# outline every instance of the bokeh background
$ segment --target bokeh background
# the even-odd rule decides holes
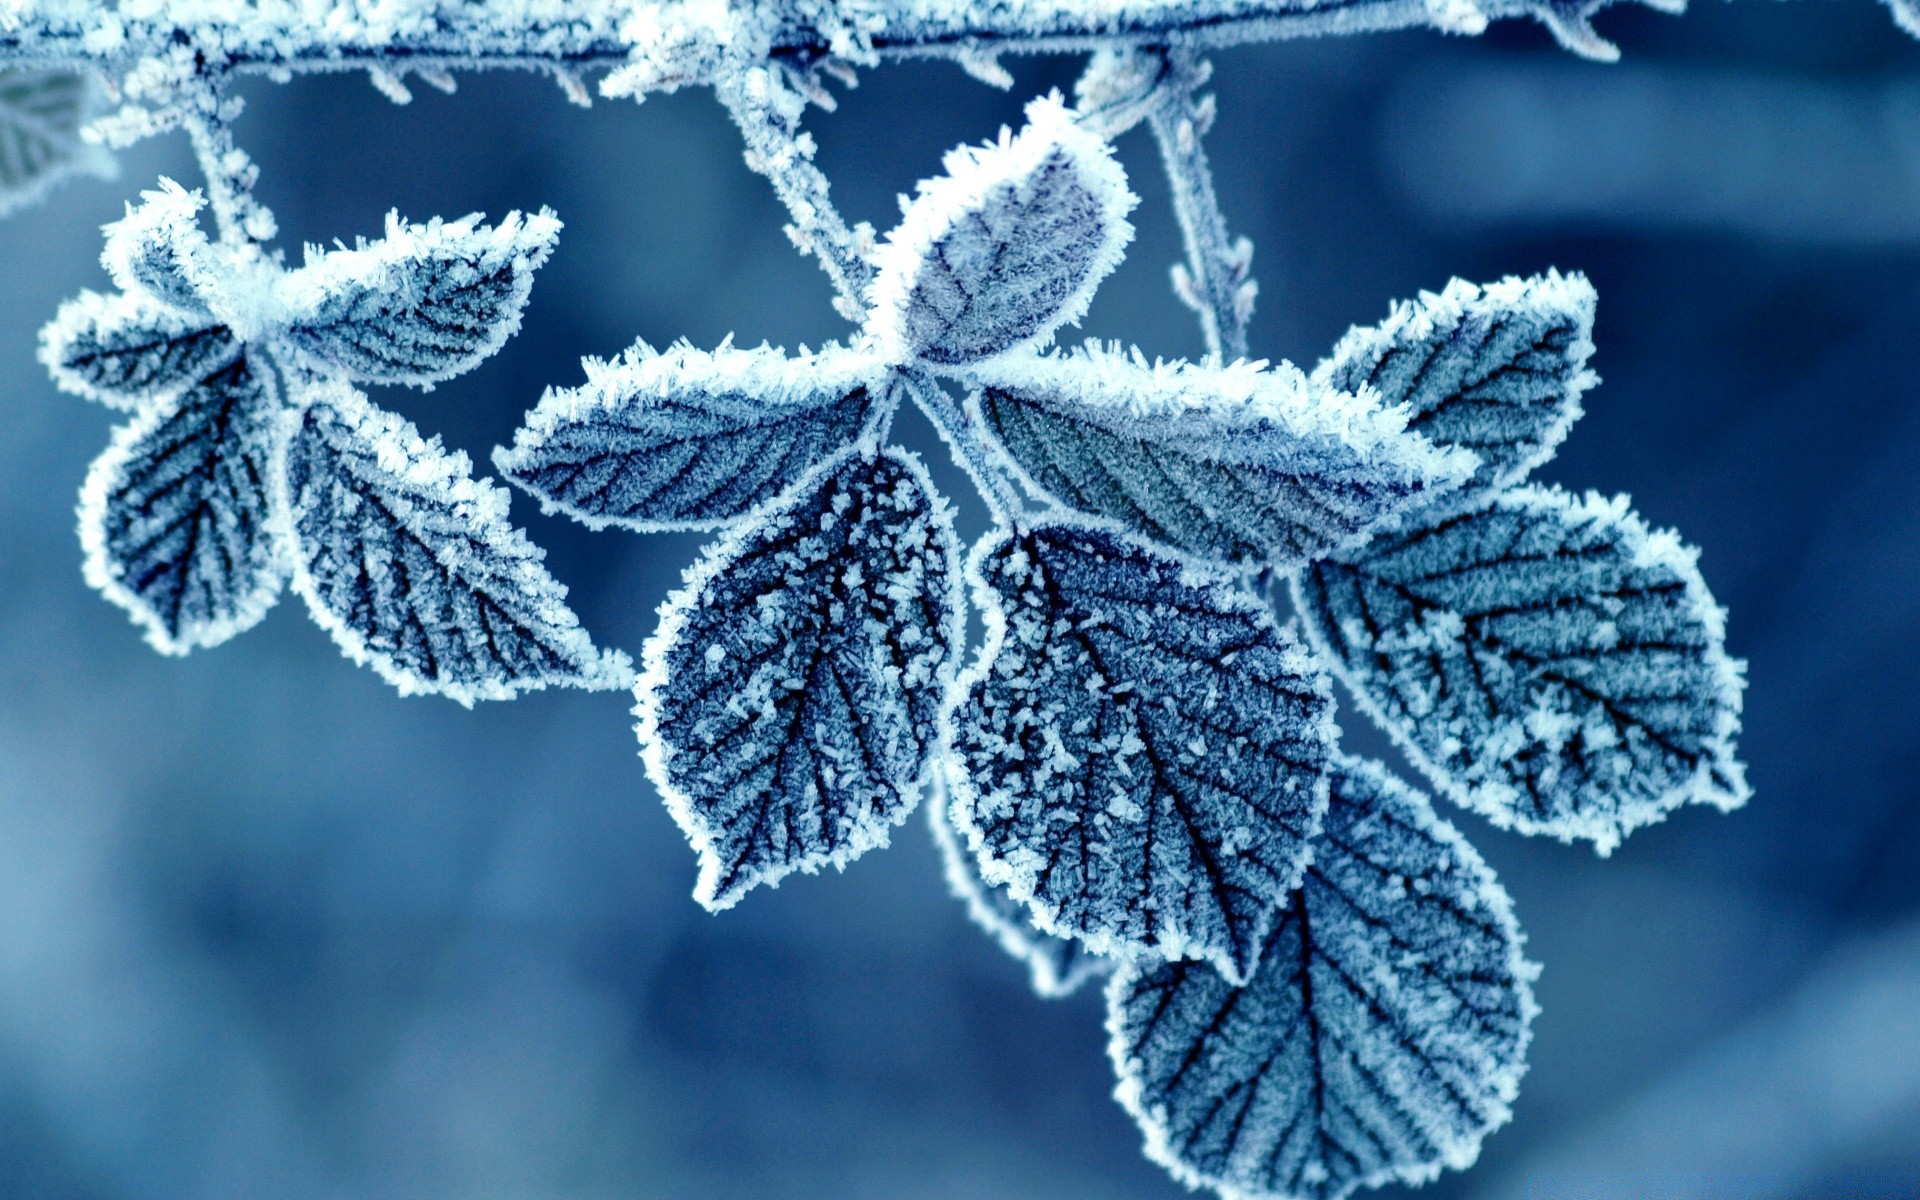
[[[548,694],[468,712],[439,699],[405,699],[343,660],[292,599],[227,647],[164,660],[80,581],[73,498],[112,414],[55,392],[33,360],[36,328],[78,287],[101,286],[98,227],[160,174],[198,181],[178,135],[124,153],[118,182],[80,181],[0,225],[0,1196],[29,1200],[831,1197],[1177,1197],[1111,1096],[1098,991],[1047,1003],[947,895],[921,818],[843,874],[794,878],[716,918],[689,900],[695,861],[642,776],[624,696]],[[1477,41],[1413,32],[1239,49],[1216,56],[1220,119],[1210,144],[1229,221],[1257,242],[1255,351],[1311,365],[1349,325],[1450,278],[1582,269],[1597,283],[1600,387],[1547,479],[1632,495],[1643,514],[1693,540],[1751,673],[1744,744],[1756,797],[1742,813],[1683,812],[1604,859],[1452,816],[1505,878],[1543,973],[1532,1063],[1513,1123],[1427,1196],[1517,1197],[1554,1182],[1733,1178],[1753,1196],[1920,1195],[1920,227],[1920,49],[1867,0],[1703,3],[1682,19],[1616,8],[1600,19],[1627,57],[1613,68],[1572,59],[1532,25],[1505,22]],[[518,336],[478,371],[438,390],[378,397],[481,461],[546,387],[580,380],[579,357],[672,340],[813,343],[844,334],[822,275],[781,236],[783,217],[705,92],[575,109],[545,80],[501,72],[395,108],[355,75],[253,83],[240,127],[289,246],[377,235],[389,207],[415,218],[551,204],[568,225]],[[1014,61],[1015,89],[997,93],[936,62],[884,67],[812,125],[846,211],[886,229],[896,201],[954,143],[988,137],[1035,92],[1072,83],[1076,58]],[[636,651],[699,539],[591,532],[514,502],[599,640]],[[1144,202],[1131,258],[1101,292],[1084,329],[1171,356],[1198,353],[1198,327],[1165,282],[1179,245],[1145,130],[1120,146]],[[970,535],[982,512],[942,461]]]

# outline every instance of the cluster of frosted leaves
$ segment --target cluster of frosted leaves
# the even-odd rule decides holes
[[[661,625],[646,647],[636,710],[650,775],[701,858],[696,898],[712,909],[728,908],[755,884],[773,885],[789,873],[844,865],[866,850],[883,844],[917,801],[938,732],[939,703],[951,680],[961,638],[957,597],[957,545],[949,512],[915,457],[865,442],[828,461],[756,522],[711,546],[662,610]]]
[[[697,899],[721,909],[757,884],[847,861],[886,840],[932,779],[931,823],[954,894],[1049,996],[1108,971],[1120,1094],[1147,1132],[1149,1151],[1183,1179],[1235,1196],[1330,1198],[1467,1164],[1514,1098],[1533,1004],[1509,906],[1485,866],[1409,787],[1336,751],[1330,666],[1448,794],[1520,828],[1611,841],[1687,797],[1732,803],[1745,793],[1732,752],[1741,681],[1689,552],[1610,504],[1521,487],[1577,419],[1591,349],[1592,290],[1558,274],[1427,295],[1348,337],[1310,377],[1282,364],[1156,363],[1118,348],[1048,349],[1125,249],[1133,198],[1106,145],[1053,98],[1034,102],[1022,132],[951,154],[880,247],[861,336],[847,348],[637,351],[544,398],[496,464],[546,505],[600,527],[719,530],[649,642],[636,712],[648,769],[701,859]],[[973,665],[955,678],[961,619],[946,510],[911,457],[878,444],[895,405],[942,380],[966,389],[963,431],[1047,511],[1004,511],[965,569],[986,635]],[[1246,585],[1260,568],[1290,575],[1311,643],[1303,644]]]
[[[940,694],[955,650],[943,643],[926,676],[882,687],[873,639],[945,629],[947,599],[923,599],[920,626],[874,617],[859,631],[821,614],[859,609],[843,560],[901,536],[843,472],[896,459],[871,444],[905,391],[940,375],[974,392],[972,438],[1011,450],[1001,466],[1115,524],[1050,526],[1108,540],[1140,590],[1187,580],[1163,599],[1140,592],[1137,614],[1200,633],[1208,618],[1250,640],[1239,665],[1215,681],[1233,695],[1191,708],[1247,742],[1226,752],[1220,779],[1189,778],[1192,734],[1165,743],[1170,781],[1151,785],[1122,754],[1099,796],[1079,800],[1092,822],[1137,807],[1158,847],[1125,849],[1126,828],[1035,892],[1034,860],[1045,822],[1005,833],[979,867],[1040,924],[1033,938],[1069,930],[1114,953],[1154,948],[1212,956],[1232,973],[1247,970],[1271,906],[1298,878],[1329,738],[1325,679],[1225,576],[1196,561],[1294,564],[1351,543],[1397,511],[1467,479],[1478,462],[1470,453],[1437,449],[1367,394],[1322,389],[1288,366],[1163,364],[1099,349],[1050,356],[1044,349],[1063,325],[1078,320],[1131,237],[1132,195],[1109,147],[1054,96],[1032,102],[1023,130],[950,153],[876,252],[870,307],[854,345],[792,355],[771,347],[636,349],[614,363],[589,363],[584,386],[548,392],[494,461],[504,476],[553,509],[596,527],[714,530],[722,535],[668,607],[639,690],[640,738],[652,772],[702,860],[697,898],[724,907],[753,884],[847,860],[878,843],[912,805],[936,742],[915,714]],[[1136,650],[1139,675],[1102,734],[1064,733],[1094,756],[1125,722],[1164,741],[1160,712],[1213,666],[1157,664]],[[830,495],[855,505],[870,543],[836,543],[847,530],[797,532]],[[944,549],[930,545],[913,575],[934,592],[945,586]],[[981,788],[957,776],[964,797],[1003,796],[1022,766]],[[1301,787],[1268,802],[1257,793],[1291,771]],[[871,592],[890,576],[868,563],[851,575]],[[1299,701],[1280,727],[1265,724],[1282,699],[1277,687]],[[1223,812],[1215,803],[1235,788],[1254,796]],[[944,521],[929,490],[924,516]],[[1107,794],[1125,781],[1131,800]]]
[[[595,650],[530,544],[505,520],[507,492],[471,476],[468,459],[421,438],[408,422],[374,408],[349,382],[420,384],[449,377],[485,357],[516,327],[531,275],[549,253],[559,225],[547,214],[411,226],[392,219],[383,242],[309,255],[307,267],[286,273],[249,250],[211,245],[197,225],[201,198],[166,182],[108,229],[103,262],[120,291],[69,300],[42,333],[41,357],[60,387],[132,414],[90,470],[79,507],[87,578],[140,625],[155,648],[172,654],[217,644],[258,622],[289,582],[351,658],[370,665],[404,692],[435,692],[465,703],[555,684],[624,687],[632,672],[624,657]]]
[[[1333,741],[1332,702],[1325,678],[1291,634],[1276,626],[1266,607],[1227,576],[1165,555],[1111,527],[1055,519],[989,538],[976,548],[968,570],[988,634],[979,661],[956,691],[948,769],[952,820],[979,858],[982,876],[1025,904],[1042,931],[1078,938],[1094,951],[1130,958],[1146,954],[1204,959],[1235,981],[1251,972],[1278,903],[1297,885],[1326,801],[1326,765]]]
[[[27,68],[0,70],[0,216],[37,200],[59,181],[79,173],[111,178],[115,171],[114,160],[104,148],[81,139],[82,128],[106,110],[102,86],[89,75]]]
[[[1478,288],[1460,283],[1397,309],[1383,326],[1352,332],[1316,373],[1344,387],[1369,387],[1411,410],[1410,425],[1439,443],[1470,447],[1482,461],[1468,485],[1402,515],[1394,527],[1360,548],[1308,566],[1295,577],[1295,598],[1311,638],[1350,683],[1363,706],[1398,740],[1439,791],[1508,828],[1591,842],[1604,853],[1627,834],[1691,800],[1731,809],[1748,795],[1736,750],[1743,668],[1724,651],[1724,618],[1696,568],[1697,553],[1669,532],[1651,532],[1625,501],[1516,485],[1551,453],[1579,412],[1580,394],[1590,383],[1592,291],[1582,278],[1551,275]]]
[[[1265,935],[1257,968],[1241,987],[1197,963],[1142,961],[1122,966],[1108,988],[1111,1053],[1121,1081],[1117,1095],[1146,1131],[1148,1153],[1188,1184],[1211,1186],[1226,1196],[1335,1200],[1362,1186],[1425,1182],[1445,1167],[1470,1166],[1486,1133],[1507,1121],[1521,1074],[1534,1006],[1529,985],[1537,970],[1524,960],[1509,900],[1486,865],[1420,796],[1371,763],[1338,758],[1324,826],[1312,843],[1312,865]]]

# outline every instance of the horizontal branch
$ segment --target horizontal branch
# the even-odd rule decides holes
[[[394,0],[374,6],[350,0],[122,0],[117,9],[84,0],[0,0],[0,64],[93,66],[119,77],[146,62],[177,62],[182,55],[236,70],[553,68],[630,67],[635,91],[708,83],[729,67],[769,56],[805,64],[836,56],[857,61],[912,55],[959,57],[1080,50],[1113,45],[1217,47],[1295,37],[1421,27],[1477,34],[1489,18],[1532,15],[1548,23],[1569,47],[1590,54],[1603,45],[1586,28],[1586,17],[1611,0],[1089,0],[932,0],[828,4],[772,0],[721,5],[673,0],[565,0],[531,5],[521,0]],[[1685,0],[1639,0],[1666,9]]]

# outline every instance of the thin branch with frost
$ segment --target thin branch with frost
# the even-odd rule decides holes
[[[742,61],[771,57],[806,66],[831,57],[858,61],[907,56],[965,57],[1177,45],[1205,49],[1299,37],[1429,27],[1452,33],[1479,33],[1491,18],[1532,17],[1546,23],[1567,48],[1592,57],[1610,57],[1614,50],[1590,30],[1590,17],[1613,0],[1067,0],[1028,3],[933,0],[908,6],[771,0],[722,6],[686,0],[637,7],[621,0],[579,0],[563,6],[533,7],[512,1],[402,0],[372,8],[342,0],[303,5],[264,6],[203,2],[127,10],[49,0],[13,0],[0,14],[0,64],[89,65],[119,74],[144,61],[172,58],[183,50],[246,72],[366,68],[422,73],[501,66],[570,72],[592,67],[626,67],[644,91],[711,83]],[[1661,10],[1678,11],[1675,0],[1639,0]]]
[[[1169,74],[1163,86],[1163,101],[1148,118],[1171,185],[1174,211],[1183,233],[1188,263],[1172,269],[1177,294],[1199,316],[1211,355],[1227,363],[1247,356],[1247,328],[1258,287],[1249,274],[1253,247],[1247,238],[1231,239],[1214,191],[1211,168],[1201,141],[1216,115],[1212,96],[1194,97],[1210,76],[1211,65],[1182,50],[1169,53]]]

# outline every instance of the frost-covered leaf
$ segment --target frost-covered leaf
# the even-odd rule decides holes
[[[1361,1187],[1428,1181],[1444,1167],[1470,1166],[1486,1133],[1506,1123],[1522,1072],[1534,1006],[1529,985],[1537,969],[1524,960],[1508,897],[1478,855],[1415,794],[1373,763],[1341,758],[1334,769],[1331,802],[1303,884],[1282,909],[1248,985],[1237,988],[1200,963],[1143,963],[1122,968],[1108,989],[1111,1053],[1121,1080],[1117,1094],[1145,1131],[1148,1155],[1191,1186],[1210,1186],[1231,1197],[1336,1200]]]
[[[944,158],[945,175],[926,181],[879,253],[869,330],[890,355],[945,366],[970,364],[1020,347],[1043,345],[1061,325],[1079,320],[1100,281],[1119,263],[1133,229],[1124,218],[1137,201],[1105,142],[1076,125],[1076,116],[1052,96],[1028,105],[1028,123],[1016,137],[1004,131],[997,145],[958,148]]]
[[[81,129],[105,109],[99,84],[89,75],[24,68],[0,70],[0,216],[39,199],[57,182],[79,172],[110,179],[115,172],[114,160],[104,148],[81,140]]]
[[[613,525],[640,530],[713,528],[768,503],[803,475],[854,441],[886,384],[885,373],[870,357],[832,347],[793,359],[770,347],[742,351],[726,345],[708,354],[681,343],[662,355],[640,347],[613,363],[587,362],[588,382],[579,389],[549,390],[516,434],[513,447],[496,449],[493,462],[503,475],[539,499],[546,510],[559,510],[595,528]]]
[[[1556,490],[1521,488],[1498,497],[1490,506],[1418,529],[1379,537],[1348,560],[1315,563],[1296,579],[1296,602],[1311,636],[1344,671],[1360,699],[1444,794],[1518,831],[1592,840],[1604,854],[1627,833],[1690,801],[1737,807],[1748,793],[1733,744],[1739,727],[1743,666],[1725,655],[1723,618],[1695,567],[1697,554],[1669,532],[1652,532],[1628,509],[1626,498],[1571,497]]]
[[[1105,526],[1049,520],[983,540],[967,568],[988,634],[978,663],[968,671],[952,722],[951,817],[980,861],[982,876],[1027,904],[1042,931],[1081,938],[1096,953],[1206,958],[1237,979],[1250,970],[1276,905],[1297,883],[1326,799],[1325,766],[1334,734],[1328,681],[1309,655],[1252,596],[1226,576],[1162,554]]]
[[[467,456],[423,440],[409,423],[377,408],[344,383],[311,387],[287,450],[284,486],[296,549],[295,589],[307,600],[312,615],[354,661],[371,666],[404,694],[439,693],[466,704],[557,684],[603,690],[628,686],[632,668],[623,654],[597,651],[564,600],[566,590],[541,565],[544,554],[506,521],[509,492],[471,475]]]
[[[1379,326],[1353,328],[1314,372],[1315,381],[1343,392],[1373,387],[1386,405],[1407,405],[1410,429],[1439,445],[1468,448],[1481,458],[1473,479],[1438,502],[1452,512],[1472,506],[1489,493],[1515,484],[1552,455],[1582,411],[1580,397],[1598,378],[1585,365],[1593,351],[1594,289],[1583,276],[1549,272],[1543,276],[1508,279],[1483,287],[1455,279],[1440,294],[1424,293],[1416,301],[1398,304]]]
[[[1291,366],[1158,364],[1091,346],[1068,354],[1001,362],[975,373],[981,389],[971,400],[976,414],[1039,490],[1070,506],[1113,519],[1150,538],[1206,558],[1290,568],[1352,542],[1409,503],[1462,481],[1476,465],[1471,453],[1440,450],[1403,430],[1404,415],[1379,408],[1370,398],[1314,387]]]
[[[1060,998],[1074,993],[1086,982],[1112,972],[1114,959],[1088,951],[1078,940],[1045,934],[1033,926],[1027,907],[1011,897],[1006,888],[985,882],[971,854],[962,846],[946,812],[948,799],[937,778],[927,804],[931,828],[951,893],[966,905],[970,919],[993,938],[1007,953],[1027,966],[1034,991],[1043,998]]]
[[[952,520],[917,459],[898,449],[875,453],[867,444],[826,464],[764,518],[714,545],[663,609],[660,627],[647,644],[636,711],[648,772],[701,859],[695,898],[712,910],[729,907],[754,885],[845,863],[886,841],[916,803],[937,731],[938,712],[961,640]]]
[[[141,205],[129,205],[125,217],[104,227],[105,239],[102,262],[118,286],[131,293],[143,293],[173,308],[204,318],[211,316],[204,295],[218,269],[211,260],[213,251],[198,224],[198,211],[205,205],[202,197],[163,177],[157,189],[143,193]]]
[[[41,331],[39,357],[60,389],[121,409],[132,409],[141,402],[201,378],[237,357],[241,347],[225,327],[162,305],[144,295],[124,292],[106,295],[85,291],[62,304],[55,317]]]
[[[96,460],[82,490],[79,512],[87,581],[133,616],[155,648],[170,654],[215,645],[258,622],[276,599],[289,569],[283,543],[268,516],[270,470],[277,427],[277,401],[269,378],[242,355],[222,365],[172,399],[151,405],[117,431],[107,451]]]
[[[479,225],[477,214],[457,221],[410,225],[390,213],[385,238],[353,249],[309,250],[306,266],[286,277],[279,297],[286,310],[285,338],[324,370],[358,380],[391,384],[429,384],[459,375],[493,353],[517,330],[535,270],[548,259],[561,225],[548,210],[527,217],[512,211],[496,226]]]

